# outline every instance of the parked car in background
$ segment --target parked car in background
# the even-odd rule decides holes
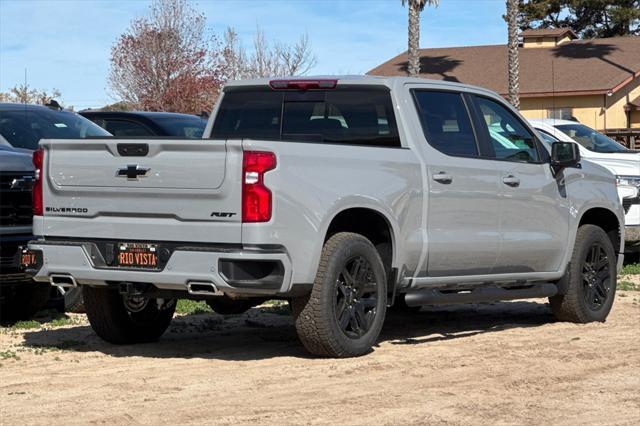
[[[26,244],[32,237],[31,187],[34,170],[31,157],[41,139],[80,139],[94,137],[111,136],[108,132],[86,119],[73,112],[54,110],[40,105],[12,104],[2,103],[0,107],[0,194],[0,236],[1,260],[0,283],[2,283],[2,313],[8,317],[26,317],[42,306],[41,300],[51,289],[32,282],[32,278],[21,271],[19,264],[19,247]],[[53,292],[53,302],[63,304],[66,310],[75,311],[82,309],[82,299],[81,290],[77,288],[61,289]]]
[[[575,142],[555,142],[550,148],[542,144],[533,128],[495,92],[465,85],[414,78],[348,77],[330,79],[251,80],[228,83],[202,140],[145,138],[131,139],[96,139],[86,143],[43,140],[33,159],[40,176],[35,190],[44,202],[34,217],[35,240],[28,245],[36,260],[29,267],[38,281],[83,288],[88,319],[97,335],[112,343],[123,344],[155,341],[168,328],[179,298],[205,300],[218,314],[240,313],[267,298],[290,299],[298,335],[308,351],[319,356],[353,357],[371,351],[383,326],[387,305],[410,306],[548,297],[556,319],[581,323],[606,320],[615,297],[617,273],[624,259],[624,215],[613,177],[605,168],[581,159]]]
[[[543,138],[550,143],[561,141],[575,142],[579,144],[581,157],[607,168],[612,173],[616,176],[618,193],[624,207],[625,213],[626,239],[630,242],[638,242],[638,244],[627,244],[627,249],[635,251],[640,250],[640,151],[630,149],[599,132],[583,124],[574,121],[550,119],[531,119],[530,122]]]
[[[194,115],[164,112],[114,112],[85,110],[79,114],[92,121],[116,137],[129,137],[162,136],[181,138],[201,138],[208,121]]]
[[[5,320],[26,318],[45,306],[49,298],[51,287],[34,281],[20,266],[21,246],[26,246],[32,235],[31,189],[34,178],[34,170],[30,154],[17,151],[6,144],[0,144],[0,319]]]

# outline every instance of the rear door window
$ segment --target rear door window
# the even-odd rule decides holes
[[[225,94],[213,127],[212,138],[244,138],[298,142],[307,142],[390,147],[400,147],[400,142],[389,90],[348,88],[328,91],[287,91],[259,90],[231,92]]]
[[[414,97],[418,110],[425,138],[432,147],[448,155],[457,156],[478,156],[478,147],[467,109],[460,93],[425,90],[414,90]]]

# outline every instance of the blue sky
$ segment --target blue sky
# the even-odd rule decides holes
[[[25,67],[29,86],[42,89],[58,88],[61,92],[64,103],[78,109],[101,106],[115,101],[107,86],[110,48],[119,35],[124,32],[133,18],[143,16],[149,7],[149,0],[0,0],[0,92],[24,81]],[[246,49],[250,47],[256,25],[261,25],[269,38],[292,43],[305,31],[309,34],[317,61],[313,74],[361,74],[406,49],[407,9],[396,0],[201,0],[194,3],[206,14],[209,28],[221,36],[227,26],[235,27]],[[426,8],[421,17],[421,47],[436,47],[506,43],[506,25],[502,19],[505,6],[505,0],[442,0],[439,8]]]

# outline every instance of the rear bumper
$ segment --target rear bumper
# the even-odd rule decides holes
[[[285,250],[257,247],[218,251],[214,248],[175,248],[162,270],[138,270],[104,266],[104,261],[93,242],[80,242],[32,241],[29,245],[29,249],[42,252],[43,265],[37,265],[32,272],[36,281],[52,282],[61,277],[72,277],[68,281],[73,285],[91,285],[95,286],[110,285],[117,283],[138,283],[153,284],[157,289],[189,292],[192,287],[213,284],[216,291],[232,295],[276,295],[289,293],[291,284],[291,262]],[[207,294],[199,291],[200,297]]]

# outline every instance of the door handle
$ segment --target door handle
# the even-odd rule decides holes
[[[504,184],[505,184],[511,187],[518,187],[520,184],[520,179],[512,175],[507,175],[509,176],[504,176],[502,180]]]
[[[432,175],[433,180],[443,184],[450,184],[452,181],[452,176],[444,172],[439,172],[437,173]]]

